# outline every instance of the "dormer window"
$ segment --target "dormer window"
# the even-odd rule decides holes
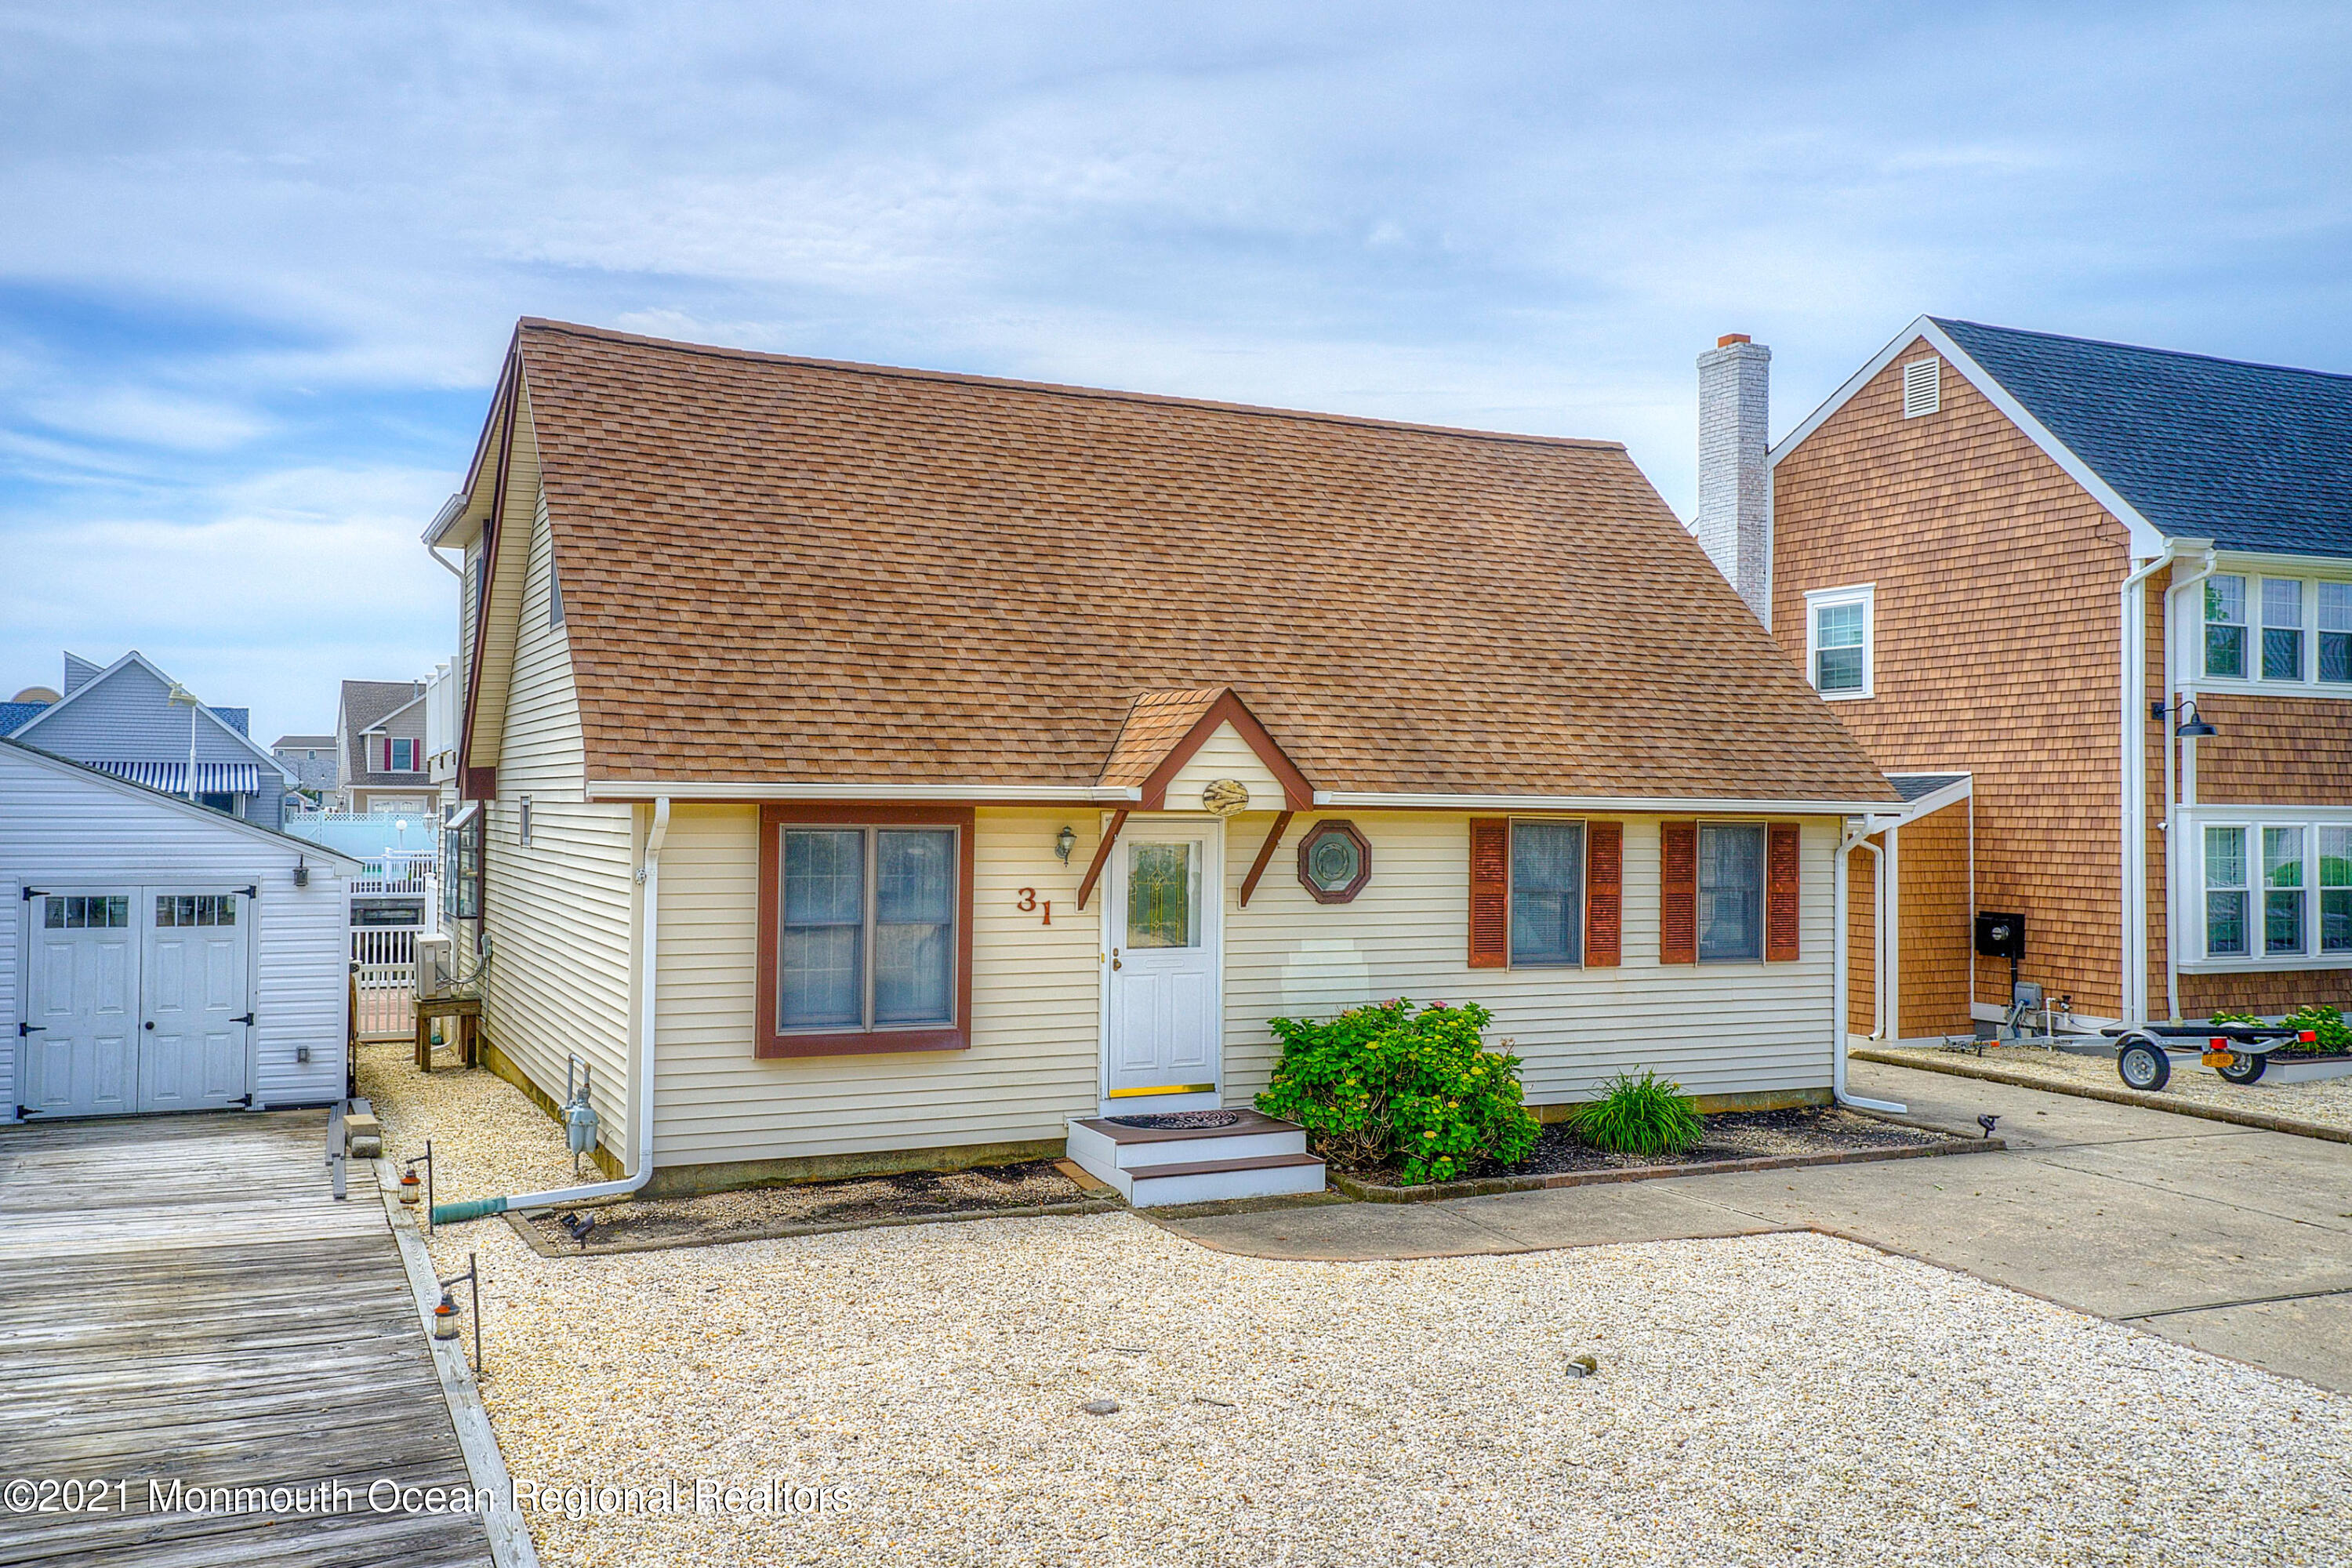
[[[405,773],[417,771],[415,756],[417,742],[411,738],[387,738],[384,742],[384,771],[392,773]]]

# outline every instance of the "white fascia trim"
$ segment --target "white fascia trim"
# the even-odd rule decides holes
[[[470,498],[467,491],[459,490],[446,499],[422,535],[423,542],[430,549],[436,548],[449,531],[464,514]]]
[[[1667,814],[1855,816],[1893,819],[1902,812],[1903,803],[1738,798],[1690,798],[1410,794],[1370,792],[1316,791],[1314,805],[1334,807],[1500,811],[1582,811],[1637,815]]]
[[[2091,467],[2055,437],[1929,317],[1923,313],[1769,451],[1769,464],[1773,467],[1844,405],[1916,339],[1923,338],[2103,508],[2124,523],[2130,534],[2129,553],[2137,559],[2157,555],[2164,549],[2164,535],[2107,484]]]
[[[1963,773],[1958,781],[1906,804],[1899,819],[1892,826],[1902,826],[1935,814],[1972,796],[1972,774]],[[1889,778],[1919,775],[1909,773],[1889,773]],[[1922,770],[1931,775],[1946,770]]]
[[[683,801],[835,801],[979,802],[1017,804],[1096,804],[1120,806],[1139,803],[1142,793],[1139,787],[1070,785],[1011,785],[986,783],[905,784],[843,783],[835,784],[683,783],[621,779],[591,781],[583,791],[589,801],[647,800],[662,796]]]
[[[2231,573],[2271,573],[2278,574],[2323,574],[2340,578],[2352,576],[2352,556],[2319,555],[2232,550],[2214,545],[2218,571]]]

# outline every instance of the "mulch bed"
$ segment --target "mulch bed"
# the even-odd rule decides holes
[[[1074,1205],[1091,1195],[1047,1161],[941,1173],[911,1173],[845,1181],[737,1190],[687,1197],[638,1200],[569,1211],[595,1216],[587,1250],[591,1253],[747,1240],[825,1229],[910,1223]],[[553,1213],[525,1221],[546,1247],[576,1254],[580,1247]]]
[[[1603,1152],[1580,1142],[1565,1123],[1549,1124],[1529,1157],[1520,1164],[1495,1168],[1495,1173],[1527,1174],[1708,1163],[1719,1161],[1884,1148],[1926,1146],[1948,1141],[1948,1135],[1856,1114],[1840,1107],[1819,1107],[1754,1112],[1730,1112],[1704,1117],[1706,1135],[1697,1148],[1680,1155],[1642,1156]]]

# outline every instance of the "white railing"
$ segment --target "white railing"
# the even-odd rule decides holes
[[[415,953],[415,941],[421,928],[361,928],[351,931],[351,963],[364,966],[414,966]]]
[[[430,850],[385,852],[366,858],[361,873],[351,882],[350,891],[355,895],[429,893],[437,879],[437,853]]]
[[[360,963],[354,968],[357,1001],[357,1031],[362,1040],[412,1038],[415,1025],[414,1006],[413,960],[403,963]],[[353,932],[355,939],[362,936],[399,936],[413,939],[414,932],[408,931]]]

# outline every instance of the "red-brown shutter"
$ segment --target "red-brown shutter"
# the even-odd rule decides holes
[[[1801,855],[1801,829],[1797,824],[1773,824],[1769,827],[1766,861],[1767,960],[1772,962],[1795,961],[1799,956]]]
[[[1472,818],[1469,823],[1470,890],[1468,965],[1476,968],[1503,968],[1508,966],[1509,837],[1507,818]]]
[[[1696,962],[1697,823],[1690,821],[1661,823],[1660,957],[1661,963],[1693,963]]]
[[[1584,963],[1589,967],[1614,967],[1622,962],[1622,824],[1599,821],[1587,826],[1587,900]]]

